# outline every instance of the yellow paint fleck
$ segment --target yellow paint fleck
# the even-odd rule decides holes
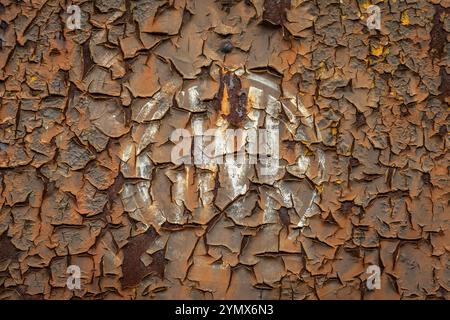
[[[371,2],[366,0],[367,1],[364,1],[361,5],[363,9],[367,11],[368,7],[372,5]]]
[[[403,13],[402,11],[401,18],[401,24],[405,26],[410,24],[410,20],[408,15],[407,12],[408,11],[404,11]]]
[[[372,47],[371,49],[371,53],[375,56],[379,57],[380,56],[383,54],[383,46],[379,45],[381,46],[376,47]]]
[[[331,131],[332,135],[337,135],[337,128],[333,127],[332,126]]]
[[[31,76],[30,78],[30,82],[33,82],[37,80],[38,78],[35,76]]]
[[[321,194],[323,191],[323,185],[316,185],[315,187],[318,193]]]
[[[319,77],[322,77],[327,70],[327,69],[326,65],[324,61],[321,61],[319,65],[318,74]]]

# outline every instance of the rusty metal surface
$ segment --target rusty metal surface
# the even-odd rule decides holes
[[[450,286],[449,133],[449,56],[450,1],[256,0],[161,0],[61,1],[55,0],[1,1],[0,15],[0,299],[448,299]],[[209,161],[176,164],[171,156],[176,143],[170,138],[175,129],[185,129],[195,137],[212,128],[223,138],[229,128],[248,134],[268,127],[278,127],[278,136],[268,135],[263,139],[280,144],[278,154],[267,161],[277,161],[272,174],[264,174],[262,162],[239,164]],[[369,30],[366,21],[370,4],[381,7],[382,30]],[[81,8],[81,29],[71,30],[66,26],[70,3]],[[367,287],[369,265],[380,267],[380,286],[374,290]],[[68,288],[68,266],[76,266],[80,271],[80,288]]]

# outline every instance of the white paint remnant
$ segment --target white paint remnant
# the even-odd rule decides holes
[[[184,172],[177,171],[175,174],[175,180],[176,178],[174,185],[173,195],[175,203],[179,206],[183,206],[183,202],[185,201],[186,189],[186,185],[188,181]]]
[[[139,155],[136,160],[136,168],[137,176],[140,178],[145,179],[149,179],[151,178],[151,174],[152,164],[147,154],[142,154],[144,155]]]
[[[148,125],[143,134],[137,146],[137,151],[136,149],[137,154],[140,154],[142,150],[146,148],[154,138],[159,129],[159,123],[155,122],[153,122]]]
[[[320,128],[315,124],[317,135],[318,142],[319,141],[323,141],[323,139]]]
[[[287,103],[282,103],[283,109],[284,110],[286,114],[289,119],[290,123],[297,124],[299,123],[299,120],[291,110],[286,104]],[[292,104],[292,99],[290,99],[291,101]],[[295,99],[294,100],[295,102]]]
[[[287,187],[285,183],[277,183],[276,186],[278,190],[277,191],[278,194],[280,194],[283,200],[283,205],[287,208],[291,208],[293,205],[292,199],[292,195],[291,191]]]
[[[325,169],[325,164],[326,160],[325,158],[325,154],[322,149],[318,149],[317,152],[318,156],[319,172],[319,184],[320,184],[324,181]]]
[[[147,118],[149,114],[153,113],[153,115],[149,120],[157,120],[162,118],[170,107],[167,103],[161,103],[167,98],[167,94],[161,91],[159,91],[142,106],[140,112],[135,116],[136,121]]]
[[[196,106],[198,105],[200,100],[200,96],[198,91],[198,87],[196,84],[188,89],[188,96],[189,102],[191,106]]]
[[[265,193],[265,206],[263,212],[263,223],[275,223],[277,220],[277,211],[274,209],[277,204],[277,203],[269,194]]]
[[[232,187],[233,193],[230,198],[234,199],[236,196],[245,194],[248,188],[247,184],[242,182],[248,177],[246,177],[248,165],[244,164],[238,164],[234,161],[226,161],[224,165],[225,172],[229,180]]]
[[[233,194],[228,196],[232,199],[239,195],[242,195],[246,193],[248,188],[247,184],[243,183],[247,177],[246,177],[249,164],[238,164],[234,158],[235,157],[227,157],[226,144],[226,138],[228,126],[228,122],[220,117],[216,123],[217,126],[215,143],[216,141],[216,154],[218,157],[217,161],[222,158],[221,155],[225,155],[225,159],[223,167],[224,172],[232,187]]]
[[[197,176],[199,196],[202,208],[213,203],[214,196],[212,191],[214,187],[215,170],[210,170],[213,172],[203,173],[199,173]]]
[[[142,204],[146,206],[151,202],[151,200],[149,192],[149,187],[150,187],[149,183],[142,181],[137,184],[137,191],[141,198],[143,203]],[[142,208],[142,206],[139,206],[139,208]]]
[[[245,69],[241,68],[240,68],[236,70],[235,73],[237,76],[241,76],[245,73]]]
[[[259,130],[260,147],[258,151],[261,156],[261,174],[267,176],[274,176],[278,173],[279,167],[279,125],[279,120],[276,119],[270,116],[266,116],[265,123],[266,130]],[[263,141],[262,146],[261,143],[261,139]]]
[[[122,154],[121,159],[123,162],[127,162],[132,156],[132,154],[135,148],[135,145],[133,144],[128,144],[124,149]]]
[[[213,200],[214,177],[218,170],[218,164],[223,164],[220,171],[221,179],[231,186],[228,196],[232,200],[248,191],[247,177],[249,169],[253,165],[251,157],[241,164],[236,161],[235,157],[225,157],[229,153],[235,153],[226,149],[228,124],[227,120],[221,117],[217,118],[214,135],[213,154],[217,156],[214,162],[205,157],[206,149],[209,145],[208,132],[203,126],[207,123],[204,118],[194,116],[192,123],[192,132],[195,140],[194,161],[196,167],[208,168],[209,173],[196,173],[197,185],[189,185],[189,171],[194,169],[185,166],[183,171],[176,171],[172,188],[175,205],[173,215],[176,222],[184,223],[183,210],[186,200],[188,188],[198,188],[199,206],[209,206]],[[286,101],[293,104],[286,106],[273,96],[280,92],[278,84],[267,77],[258,74],[248,73],[248,79],[251,84],[248,91],[248,102],[249,106],[248,119],[244,125],[246,142],[248,142],[248,154],[267,154],[266,162],[261,164],[261,172],[266,169],[266,174],[275,178],[279,168],[279,116],[282,106],[291,122],[296,125],[301,122],[295,107],[303,118],[306,127],[314,128],[314,118],[298,97],[291,97]],[[158,211],[163,219],[161,211],[151,201],[148,189],[143,186],[130,186],[122,196],[141,198],[137,202],[151,206],[155,206],[154,211]],[[183,99],[184,105],[189,104],[187,109],[196,110],[201,102],[198,86],[194,85],[184,91],[179,91],[179,97]],[[317,208],[316,204],[320,197],[318,190],[314,190],[306,209],[297,226],[302,228],[308,224],[307,219],[317,213]],[[263,219],[265,224],[277,217],[275,208],[278,204],[276,199],[266,194]],[[158,92],[141,110],[138,116],[146,117],[154,111],[154,118],[158,111],[153,108],[159,107],[157,102],[161,97],[162,93]],[[286,207],[293,208],[295,200],[286,184],[278,184],[277,191],[281,196]],[[146,171],[147,167],[151,166],[151,161],[146,157],[139,157],[136,162],[136,166],[139,176],[149,179],[151,171]],[[298,170],[305,175],[311,164],[311,158],[306,156],[301,148],[297,162]],[[317,155],[319,170],[319,184],[324,182],[326,159],[323,150],[317,149]],[[141,141],[150,141],[159,130],[156,125],[147,129]],[[124,150],[122,158],[127,160],[131,158],[133,150],[133,144]],[[259,120],[265,110],[265,130],[258,130]],[[257,135],[258,143],[254,146],[249,145],[252,135]],[[235,203],[232,207],[237,215],[242,214],[239,205]],[[144,149],[146,144],[141,142],[138,147],[138,154]],[[323,139],[317,129],[319,142]],[[310,139],[304,134],[304,141]]]
[[[311,115],[304,105],[300,99],[290,98],[297,101],[294,102],[294,104],[298,106],[297,107],[301,114],[305,117],[310,117]]]
[[[263,109],[262,102],[262,98],[263,90],[260,89],[252,86],[249,88],[248,95],[248,102],[252,107],[253,108],[259,109]]]
[[[313,196],[312,196],[309,204],[308,207],[298,223],[297,226],[302,228],[308,225],[307,220],[307,218],[311,217],[315,214],[314,207],[315,200],[319,197],[319,192],[318,194],[317,190],[314,190]]]
[[[305,174],[307,171],[309,167],[310,163],[310,158],[304,155],[304,154],[301,150],[301,153],[299,157],[298,158],[297,165],[299,169],[300,174]]]
[[[155,99],[150,99],[149,101],[142,106],[140,111],[139,112],[136,116],[137,121],[139,119],[146,118],[148,115],[156,105],[156,103]],[[154,95],[156,96],[158,93]]]
[[[269,95],[268,94],[267,101],[266,113],[271,116],[276,118],[277,117],[279,116],[281,109],[281,105],[280,101],[279,101],[271,95]]]
[[[277,84],[267,78],[257,74],[253,73],[248,73],[248,79],[259,83],[264,85],[265,86],[274,90],[279,91],[279,88]]]

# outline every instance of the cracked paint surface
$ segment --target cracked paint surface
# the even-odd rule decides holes
[[[449,0],[408,1],[302,0],[154,0],[72,1],[81,8],[81,30],[67,29],[67,3],[59,0],[5,1],[0,6],[0,299],[449,299],[450,280],[449,139]],[[249,156],[257,156],[248,139],[253,131],[276,126],[279,136],[269,135],[265,138],[280,145],[273,174],[263,175],[261,162],[173,164],[170,154],[176,144],[169,138],[175,129],[187,129],[193,137],[216,130],[224,143],[227,128],[247,133],[243,146]],[[371,3],[381,8],[382,30],[368,30],[365,23]],[[66,285],[68,265],[81,267],[81,289],[69,290]],[[370,264],[381,267],[381,289],[369,290],[366,283]],[[202,148],[193,149],[190,157],[202,155]]]

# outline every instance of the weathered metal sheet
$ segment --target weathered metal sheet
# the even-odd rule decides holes
[[[450,1],[250,0],[150,0],[78,1],[44,0],[4,1],[0,6],[0,299],[448,299],[450,286],[449,85]]]

